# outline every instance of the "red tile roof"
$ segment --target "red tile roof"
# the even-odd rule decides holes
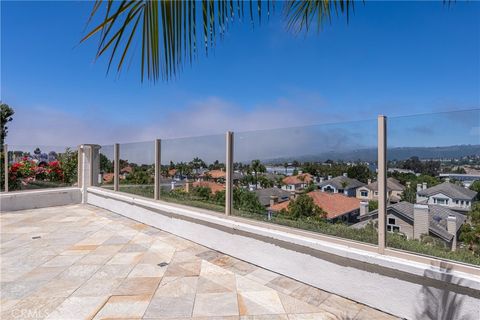
[[[114,173],[104,173],[103,176],[103,182],[105,183],[109,183],[113,181],[114,177]]]
[[[128,166],[123,168],[120,170],[120,173],[132,173],[133,170],[132,167]]]
[[[221,170],[211,170],[207,172],[204,174],[214,179],[225,178],[226,176],[226,175],[225,171]]]
[[[287,185],[291,185],[298,184],[307,183],[307,184],[313,181],[313,176],[308,173],[303,173],[305,174],[300,174],[295,176],[291,176],[285,177],[282,181],[283,183]]]
[[[211,192],[214,193],[225,190],[225,186],[224,185],[209,181],[196,181],[192,183],[193,188],[194,187],[206,187],[210,188]]]
[[[324,210],[327,214],[327,219],[332,219],[337,217],[348,213],[360,208],[360,200],[354,197],[348,197],[342,194],[317,191],[312,191],[307,194],[313,199],[315,204]],[[278,212],[283,209],[288,210],[288,205],[291,201],[286,201],[270,207],[270,210]]]

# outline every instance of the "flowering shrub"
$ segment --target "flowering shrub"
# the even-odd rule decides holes
[[[43,163],[39,164],[27,157],[23,157],[21,161],[12,164],[9,170],[9,185],[12,190],[19,189],[23,186],[27,186],[29,183],[37,181],[64,182],[64,175],[60,161],[52,161],[47,164]]]

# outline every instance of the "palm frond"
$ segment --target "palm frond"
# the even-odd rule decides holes
[[[141,80],[148,79],[155,82],[160,79],[169,80],[176,76],[187,62],[191,63],[197,57],[199,40],[203,45],[207,56],[210,49],[215,47],[218,37],[222,38],[228,30],[230,24],[237,20],[243,20],[245,16],[245,6],[247,6],[248,16],[253,27],[258,16],[258,23],[265,16],[270,17],[270,10],[275,10],[275,1],[267,1],[266,5],[260,0],[241,1],[227,0],[203,0],[199,2],[192,0],[96,0],[86,24],[91,25],[96,18],[100,21],[84,36],[81,43],[98,34],[99,42],[96,58],[109,54],[107,73],[115,63],[117,72],[122,70],[126,56],[133,53],[132,42],[139,42],[141,46]],[[332,11],[348,14],[353,7],[353,0],[332,0],[298,1],[282,2],[287,20],[287,27],[295,31],[308,30],[315,20],[318,27],[326,20],[330,19]],[[198,40],[197,27],[203,29],[202,39]]]
[[[202,0],[200,7],[195,0],[176,1],[172,0],[125,0],[121,1],[107,0],[96,0],[86,24],[92,24],[95,18],[99,17],[100,22],[81,39],[81,43],[95,35],[99,35],[99,43],[96,58],[109,54],[108,71],[116,61],[116,71],[120,73],[126,57],[132,49],[132,42],[141,41],[141,78],[156,81],[160,78],[168,80],[175,76],[181,69],[185,62],[191,62],[196,58],[198,50],[197,27],[197,20],[203,28],[204,51],[208,54],[209,49],[214,47],[218,36],[222,37],[227,32],[229,24],[236,19],[242,19],[245,5],[243,1],[223,0]],[[258,2],[258,16],[261,17],[261,0],[250,0]],[[253,12],[250,12],[250,18],[253,24]]]
[[[347,22],[349,21],[350,11],[354,10],[354,0],[290,0],[285,3],[284,12],[287,22],[287,29],[294,32],[309,31],[312,25],[316,25],[318,31],[326,21],[330,22],[332,17],[332,11],[337,15],[340,13],[346,15]]]

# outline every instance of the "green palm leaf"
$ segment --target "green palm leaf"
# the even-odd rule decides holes
[[[137,41],[141,42],[141,77],[142,81],[146,78],[155,82],[160,78],[168,80],[177,75],[182,68],[185,62],[192,62],[196,57],[198,50],[197,26],[203,29],[203,42],[206,55],[209,49],[215,47],[217,36],[223,37],[232,22],[243,20],[244,16],[244,6],[248,5],[249,18],[252,25],[258,16],[259,24],[263,16],[269,17],[271,9],[275,8],[275,1],[266,1],[266,5],[260,0],[241,1],[225,0],[203,0],[199,2],[192,0],[125,0],[121,1],[107,0],[97,0],[94,4],[90,15],[87,24],[92,24],[96,17],[100,21],[83,37],[82,42],[96,35],[100,36],[96,58],[109,53],[108,72],[113,63],[117,64],[117,72],[121,71],[127,54],[136,46],[131,46],[132,42]],[[310,1],[291,1],[281,2],[288,29],[298,32],[303,30],[308,31],[313,23],[319,28],[326,20],[330,20],[332,13],[346,13],[348,20],[349,12],[353,7],[352,0],[314,0]]]

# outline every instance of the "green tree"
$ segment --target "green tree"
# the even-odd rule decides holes
[[[477,192],[477,198],[480,198],[480,180],[477,180],[473,182],[470,187],[470,190],[472,190],[476,192]]]
[[[366,165],[362,164],[358,164],[356,165],[350,166],[347,170],[348,177],[359,180],[360,181],[364,183],[367,183],[369,178],[370,180],[373,176],[372,172],[370,170]]]
[[[265,172],[266,172],[266,168],[265,167],[261,162],[260,160],[252,160],[251,163],[250,167],[254,174],[254,179],[255,189],[257,188],[258,180],[258,173]]]
[[[312,217],[325,218],[327,213],[320,208],[320,207],[315,204],[312,198],[306,194],[299,194],[296,199],[290,201],[288,205],[288,214],[294,219],[298,219],[304,217]]]
[[[300,165],[300,163],[296,160],[295,159],[292,163],[292,165],[294,168],[294,170],[298,170],[297,169]]]
[[[411,186],[406,188],[405,189],[401,195],[401,201],[406,201],[415,204],[416,202],[416,188],[415,186]]]
[[[373,211],[378,209],[378,201],[376,200],[371,200],[368,202],[368,206],[369,212]]]
[[[203,200],[209,200],[212,194],[211,190],[209,187],[199,186],[198,187],[194,187],[191,192],[192,196],[196,197]]]
[[[78,153],[77,151],[73,151],[68,147],[65,152],[58,154],[58,160],[63,173],[63,177],[64,183],[71,184],[77,180]]]
[[[462,225],[460,233],[459,240],[464,242],[468,245],[468,249],[475,253],[479,254],[480,238],[480,203],[476,202],[472,207],[467,219],[468,222]]]
[[[113,171],[113,161],[109,161],[108,157],[101,153],[99,153],[100,157],[99,162],[100,160],[100,171],[104,172],[105,173],[112,173]]]
[[[259,184],[261,187],[262,188],[270,188],[274,186],[275,185],[275,181],[270,179],[263,175],[259,175],[257,179]]]
[[[260,203],[258,198],[255,193],[242,188],[233,188],[233,204],[235,208],[244,211],[256,213],[265,213],[265,207]]]
[[[285,175],[289,174],[288,173],[288,169],[289,165],[288,162],[285,162],[283,165],[285,169]]]
[[[0,104],[0,125],[1,129],[0,136],[0,151],[4,152],[3,151],[4,147],[5,139],[8,133],[8,128],[7,123],[12,121],[13,119],[14,111],[9,105],[5,104],[1,103],[3,104]]]

